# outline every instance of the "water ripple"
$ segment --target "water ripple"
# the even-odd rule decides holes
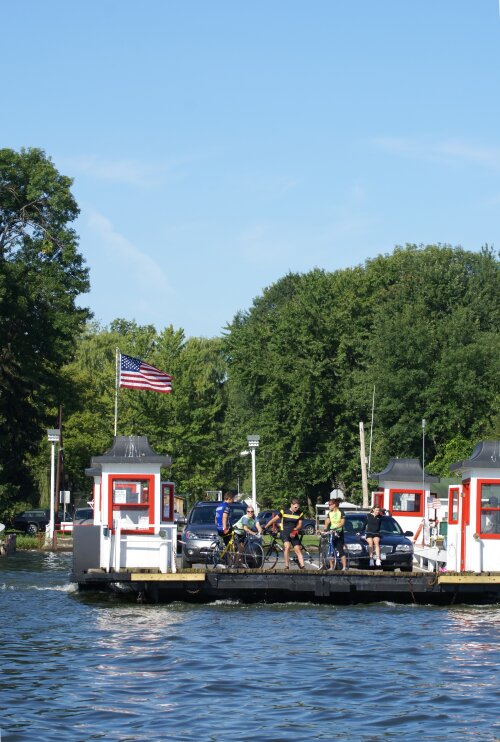
[[[419,740],[439,740],[450,736],[471,741],[500,739],[497,715],[500,655],[500,608],[399,606],[391,603],[346,607],[295,604],[248,606],[225,600],[203,607],[179,603],[166,606],[133,605],[76,594],[68,581],[71,555],[42,555],[34,552],[0,560],[0,609],[3,621],[0,651],[0,726],[3,740],[71,741],[90,740],[210,740],[217,742],[233,739],[278,742],[291,740],[398,740],[404,735],[418,735]]]

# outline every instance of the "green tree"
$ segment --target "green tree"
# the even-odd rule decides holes
[[[0,481],[5,503],[13,496],[33,497],[32,477],[28,465],[28,456],[38,448],[43,431],[64,391],[61,387],[60,368],[72,358],[76,339],[89,315],[88,311],[76,306],[76,298],[88,290],[88,273],[78,249],[76,233],[69,225],[78,216],[78,208],[70,190],[72,181],[58,172],[49,158],[39,148],[16,151],[2,148],[0,155]]]
[[[173,466],[165,475],[174,480],[178,491],[201,496],[204,490],[229,487],[226,477],[225,444],[222,425],[225,415],[225,386],[227,371],[221,339],[185,339],[183,331],[168,327],[158,334],[152,326],[142,326],[123,320],[114,320],[108,329],[91,324],[79,341],[75,360],[64,369],[64,376],[73,380],[77,394],[67,403],[64,444],[68,486],[75,492],[89,490],[90,484],[83,471],[89,466],[91,456],[101,453],[112,444],[114,430],[115,348],[129,355],[143,359],[174,376],[172,394],[160,394],[149,391],[120,389],[118,405],[118,435],[146,434],[152,446],[160,453],[169,453],[173,459]]]
[[[260,501],[274,505],[293,495],[306,496],[312,503],[334,484],[360,492],[358,422],[370,420],[372,393],[376,389],[372,470],[383,468],[391,456],[421,456],[421,418],[427,418],[426,461],[433,460],[458,433],[472,445],[481,437],[498,429],[500,284],[499,261],[490,248],[474,253],[448,246],[432,245],[424,247],[409,245],[353,269],[327,273],[318,270],[286,276],[256,298],[250,310],[238,314],[229,328],[226,340],[229,368],[229,404],[227,416],[227,438],[235,452],[244,443],[247,432],[260,433],[261,441],[257,460]]]

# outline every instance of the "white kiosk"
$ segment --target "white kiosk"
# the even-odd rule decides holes
[[[380,489],[372,494],[372,507],[376,505],[389,511],[400,524],[404,531],[413,531],[415,542],[421,534],[421,543],[425,546],[429,545],[429,528],[424,525],[429,522],[429,511],[431,506],[430,489],[430,484],[439,481],[439,477],[425,473],[418,459],[414,458],[391,458],[385,469],[369,476],[378,481]]]
[[[461,572],[477,572],[500,571],[500,441],[481,441],[476,447],[469,458],[451,465],[449,469],[462,474],[462,484],[449,486],[449,501],[447,547],[447,570]]]
[[[76,571],[101,570],[114,572],[133,569],[164,572],[176,572],[177,531],[172,504],[173,492],[170,487],[162,487],[160,469],[171,465],[171,456],[157,454],[150,446],[146,436],[116,436],[111,448],[102,455],[91,458],[91,468],[86,470],[86,474],[94,478],[93,497],[94,517],[92,525],[75,525],[74,530],[74,566]]]

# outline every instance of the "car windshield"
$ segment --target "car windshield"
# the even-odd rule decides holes
[[[354,517],[347,517],[344,526],[344,530],[349,533],[360,533],[364,528],[366,522],[366,518],[356,516]]]
[[[353,516],[347,516],[345,524],[345,532],[360,533],[364,530],[366,523],[366,516],[360,515]],[[383,516],[382,519],[380,532],[383,534],[400,535],[404,534],[400,526],[395,519],[390,516]]]
[[[402,535],[403,532],[400,526],[394,518],[387,516],[383,516],[381,524],[381,533],[396,535]]]
[[[218,503],[214,503],[209,505],[194,508],[189,519],[189,523],[195,525],[214,525],[215,521],[215,511]],[[246,513],[246,505],[237,505],[231,509],[230,523],[234,523]]]

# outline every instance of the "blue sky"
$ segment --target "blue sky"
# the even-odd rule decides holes
[[[289,271],[348,268],[404,243],[449,243],[477,251],[484,243],[500,246],[500,15],[497,0],[106,0],[2,0],[2,105],[0,146],[14,148],[35,146],[44,149],[61,172],[74,178],[74,193],[82,211],[76,227],[91,276],[92,290],[81,300],[104,325],[118,316],[162,327],[184,328],[187,336],[218,336],[239,309],[249,309],[254,297]]]

